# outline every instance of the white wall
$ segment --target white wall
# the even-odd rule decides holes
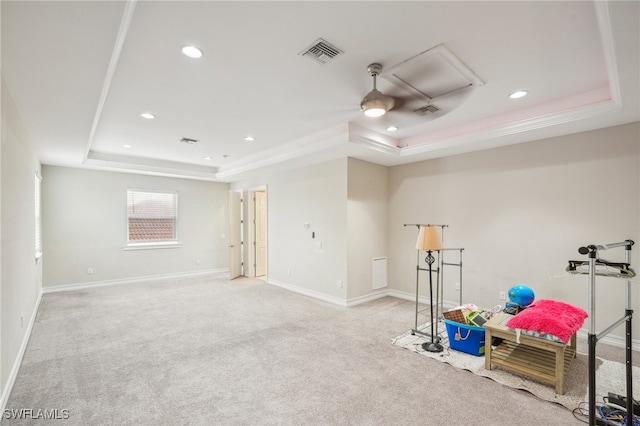
[[[266,175],[247,181],[233,183],[232,188],[246,190],[258,186],[267,186],[268,224],[267,247],[268,253],[267,278],[269,282],[297,291],[338,302],[346,300],[347,278],[346,264],[347,254],[347,219],[347,159],[339,159],[311,166]],[[343,288],[338,288],[337,281],[343,281]],[[310,228],[305,230],[304,223],[309,223]],[[318,248],[317,243],[322,243],[322,248]]]
[[[390,171],[389,204],[389,228],[390,284],[394,289],[411,294],[415,285],[415,229],[402,228],[404,223],[440,223],[449,225],[445,232],[445,247],[464,247],[463,278],[464,301],[487,307],[499,304],[498,293],[520,282],[530,286],[539,298],[553,298],[587,308],[587,275],[567,275],[565,269],[568,260],[585,258],[576,251],[581,246],[592,243],[606,243],[632,239],[636,242],[632,264],[638,265],[640,246],[640,183],[639,168],[640,123],[621,126],[496,149],[394,167]],[[599,328],[606,327],[624,314],[623,281],[598,277],[596,320]],[[455,272],[449,272],[450,281],[445,287],[445,300],[458,301],[454,290]],[[601,252],[601,258],[624,261],[624,249]],[[634,286],[635,310],[639,308],[637,282]],[[620,326],[613,334],[624,336]],[[640,337],[637,326],[633,338]]]
[[[351,158],[348,161],[347,221],[348,249],[347,267],[348,271],[348,287],[347,296],[349,300],[367,295],[372,293],[373,275],[372,264],[373,258],[387,256],[388,186],[390,168]]]
[[[388,168],[352,158],[329,161],[311,166],[272,173],[233,183],[232,188],[246,193],[252,188],[266,188],[268,203],[268,282],[340,304],[345,304],[373,293],[372,284],[372,258],[387,256],[387,204]],[[249,224],[247,220],[245,232],[249,231]],[[304,226],[305,222],[311,227],[307,230]]]
[[[31,143],[21,121],[14,103],[2,79],[2,94],[1,189],[1,220],[0,228],[2,241],[0,263],[1,267],[0,306],[0,343],[1,347],[0,356],[0,384],[5,404],[6,393],[17,370],[17,363],[26,344],[27,331],[32,320],[40,296],[42,277],[42,266],[35,263],[35,198],[34,194],[35,182],[35,173],[40,170],[40,166],[31,149]]]
[[[222,269],[228,268],[228,184],[123,173],[95,171],[43,165],[43,183],[44,287],[74,284],[81,284]],[[126,188],[168,190],[178,192],[178,239],[183,245],[179,248],[143,250],[122,250],[126,243]],[[87,274],[88,268],[93,268],[93,275]]]

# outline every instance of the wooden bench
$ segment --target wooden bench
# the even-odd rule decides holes
[[[527,335],[521,334],[520,343],[516,343],[516,333],[504,325],[513,316],[502,312],[501,312],[484,324],[485,332],[485,368],[491,370],[494,365],[502,367],[506,370],[526,376],[542,383],[553,385],[557,394],[564,394],[564,376],[576,354],[576,335],[573,333],[569,345]],[[491,343],[493,336],[504,340],[493,350]]]

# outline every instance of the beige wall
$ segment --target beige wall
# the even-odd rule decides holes
[[[640,185],[639,168],[640,123],[626,125],[468,154],[394,167],[390,171],[389,198],[389,227],[390,285],[399,292],[413,293],[415,284],[415,231],[402,228],[404,223],[440,223],[449,225],[445,232],[445,246],[464,247],[463,278],[464,301],[487,307],[501,303],[497,294],[520,282],[530,286],[539,298],[553,298],[587,308],[587,276],[565,274],[568,259],[580,259],[577,249],[584,244],[616,242],[631,238],[640,244]],[[598,277],[596,320],[599,327],[608,325],[624,314],[623,281]],[[450,281],[445,287],[445,300],[457,301],[454,272],[449,272]],[[624,249],[602,252],[601,257],[612,260],[624,260]],[[635,245],[633,264],[638,264],[640,245]],[[634,301],[638,310],[638,286],[634,283]],[[619,327],[614,333],[619,336],[625,335]],[[640,330],[635,330],[634,338],[640,337]]]
[[[352,300],[372,293],[373,275],[373,269],[372,262],[374,258],[387,256],[387,225],[389,168],[360,160],[349,158],[348,163],[347,219],[348,253],[347,265],[348,277],[347,299]]]
[[[43,226],[44,248],[44,287],[90,283],[223,269],[228,268],[228,184],[123,173],[84,170],[52,166],[43,166]],[[122,250],[126,243],[126,188],[166,190],[178,192],[178,240],[182,245],[178,248],[142,250]],[[94,270],[92,275],[87,274],[88,268]]]
[[[1,222],[0,226],[2,243],[0,262],[1,279],[0,294],[0,347],[0,385],[5,399],[9,377],[17,372],[16,362],[23,346],[28,328],[35,311],[41,288],[42,278],[42,270],[41,263],[35,264],[35,199],[34,195],[35,181],[35,173],[39,171],[40,166],[31,149],[31,143],[11,97],[2,79],[2,99],[1,184]]]
[[[233,189],[246,191],[254,186],[266,187],[268,212],[267,255],[267,278],[270,283],[338,303],[346,299],[347,279],[346,263],[347,259],[347,159],[339,159],[311,166],[289,170],[285,172],[267,174],[249,180],[236,182],[232,185]],[[338,285],[338,280],[344,282],[341,289]],[[305,229],[304,223],[309,223],[309,229]],[[318,243],[322,243],[322,248],[318,248]]]
[[[387,240],[386,236],[388,168],[363,161],[349,158],[330,161],[315,165],[268,174],[232,184],[232,189],[246,191],[256,187],[266,188],[268,203],[268,282],[340,304],[347,304],[356,299],[372,295],[372,258],[386,256]],[[305,229],[304,223],[309,223],[309,229]]]
[[[346,167],[346,158],[290,171],[273,177],[267,183],[268,211],[268,279],[293,285],[337,299],[344,299],[346,294]],[[343,281],[343,288],[338,288],[338,281]],[[305,229],[304,223],[309,223],[309,229]]]

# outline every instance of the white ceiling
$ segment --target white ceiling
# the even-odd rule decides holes
[[[43,164],[128,171],[222,181],[233,181],[267,169],[307,164],[348,155],[388,166],[627,123],[640,120],[640,2],[634,1],[530,1],[422,1],[220,2],[216,1],[58,2],[1,1],[2,75]],[[456,95],[433,101],[442,111],[423,117],[409,110],[427,104],[393,82],[391,74],[397,70],[423,84],[438,86],[449,77],[439,72],[451,65],[451,59],[441,55],[439,66],[422,60],[441,50],[452,53],[478,80],[472,87]],[[384,65],[377,87],[384,93],[405,99],[402,107],[379,118],[367,118],[360,112],[359,102],[373,87],[366,67],[374,61]],[[322,66],[299,54],[321,37],[345,53]],[[181,46],[193,43],[204,51],[202,59],[192,59],[180,54]],[[530,95],[515,101],[507,96],[518,88],[528,90]],[[155,121],[139,117],[144,111],[157,115]],[[184,137],[200,140],[194,145],[178,142]],[[385,130],[392,123],[400,128],[394,133]],[[256,138],[252,143],[242,140],[247,134]]]

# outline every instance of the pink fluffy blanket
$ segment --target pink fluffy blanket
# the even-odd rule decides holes
[[[588,316],[587,312],[582,309],[563,302],[545,299],[540,299],[513,317],[505,324],[508,328],[519,329],[551,334],[559,338],[566,344],[573,334],[579,330]]]

